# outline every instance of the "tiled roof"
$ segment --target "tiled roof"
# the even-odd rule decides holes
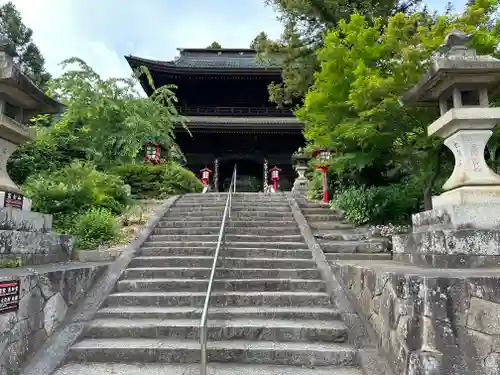
[[[216,69],[239,70],[279,70],[281,66],[279,58],[258,58],[256,51],[245,49],[240,50],[230,49],[219,49],[215,50],[205,49],[181,49],[179,57],[172,61],[163,61],[146,59],[133,56],[126,57],[130,65],[146,64],[160,68],[195,69]]]

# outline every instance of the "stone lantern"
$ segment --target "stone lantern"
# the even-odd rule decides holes
[[[34,140],[36,135],[34,130],[25,125],[30,118],[41,113],[56,113],[60,111],[62,105],[48,97],[26,76],[21,72],[14,62],[16,52],[9,42],[0,41],[0,207],[11,206],[29,211],[31,207],[30,201],[22,196],[19,187],[12,181],[7,172],[7,162],[12,153],[23,143]]]
[[[487,166],[484,156],[485,147],[494,127],[500,122],[500,108],[489,108],[489,95],[500,86],[500,60],[488,55],[478,55],[466,45],[471,36],[459,31],[453,31],[447,36],[439,54],[431,60],[430,70],[424,75],[419,83],[403,97],[403,102],[415,105],[439,105],[441,117],[428,126],[428,134],[444,137],[444,143],[454,154],[455,166],[452,174],[442,188],[446,191],[439,196],[433,197],[433,210],[413,215],[413,232],[406,241],[402,238],[395,237],[394,258],[413,263],[442,267],[479,267],[500,265],[500,177]]]
[[[9,261],[15,259],[25,265],[67,262],[71,259],[73,245],[70,237],[52,232],[52,216],[45,214],[31,211],[31,203],[29,199],[23,197],[21,191],[8,176],[6,168],[8,158],[19,146],[25,142],[34,140],[36,135],[33,129],[26,126],[30,118],[41,113],[59,113],[63,106],[46,95],[25,75],[21,72],[14,60],[15,52],[9,43],[0,41],[0,250],[0,262]],[[30,287],[21,284],[22,289]]]
[[[305,176],[308,166],[308,162],[311,158],[305,154],[302,148],[299,148],[296,152],[292,154],[292,162],[294,163],[294,167],[298,175],[293,185],[292,192],[297,195],[304,195],[307,191],[307,186],[308,182]]]

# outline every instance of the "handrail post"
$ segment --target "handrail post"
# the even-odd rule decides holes
[[[199,329],[201,362],[200,371],[201,375],[207,375],[207,365],[208,361],[207,354],[207,328],[208,310],[210,303],[210,299],[214,281],[218,259],[222,244],[223,242],[225,245],[225,235],[226,217],[231,218],[232,196],[233,192],[235,192],[236,178],[236,166],[235,164],[231,181],[229,188],[221,224],[213,261],[208,283],[207,290],[203,307]]]

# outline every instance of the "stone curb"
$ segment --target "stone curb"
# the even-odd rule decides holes
[[[341,313],[342,319],[349,329],[349,342],[358,349],[358,358],[363,372],[367,375],[395,375],[394,371],[387,361],[378,352],[377,347],[374,343],[378,341],[377,336],[370,324],[356,309],[356,304],[351,302],[347,294],[333,272],[324,253],[315,238],[310,227],[299,206],[294,196],[290,193],[285,193],[293,214],[306,244],[312,252],[313,259],[316,263],[322,278],[325,282],[327,291],[330,295],[335,306]]]
[[[30,361],[26,364],[20,375],[50,375],[62,364],[71,346],[78,338],[82,333],[86,322],[92,319],[95,314],[108,295],[110,294],[121,275],[137,252],[140,247],[149,236],[158,222],[163,217],[178,198],[178,196],[173,196],[166,200],[154,213],[143,227],[136,239],[129,243],[121,255],[113,262],[109,266],[105,273],[95,284],[85,297],[76,307],[72,315],[69,313],[67,318],[61,324],[59,328],[34,355]]]

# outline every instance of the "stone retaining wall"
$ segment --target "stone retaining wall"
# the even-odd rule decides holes
[[[41,266],[30,269],[0,269],[0,281],[15,280],[20,280],[21,285],[19,311],[0,314],[0,375],[17,375],[28,356],[36,351],[57,328],[59,324],[65,317],[68,310],[79,298],[84,296],[107,265],[84,264]]]
[[[475,270],[436,270],[405,266],[401,264],[367,264],[340,262],[333,266],[333,270],[354,303],[359,313],[366,317],[378,335],[378,342],[380,349],[393,366],[395,373],[403,375],[467,375],[500,375],[500,274],[494,270],[483,270],[479,273]]]
[[[6,208],[0,208],[0,264],[10,260],[20,258],[23,265],[30,265],[45,264],[59,262],[64,262],[70,260],[73,248],[73,242],[71,237],[52,232],[52,216],[34,212],[20,210],[10,207]]]

